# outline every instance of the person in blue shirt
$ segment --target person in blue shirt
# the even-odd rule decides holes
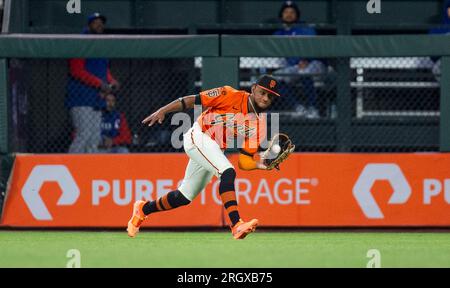
[[[430,35],[446,35],[450,34],[450,0],[446,0],[444,3],[442,11],[442,16],[441,25],[437,27],[430,29],[429,32]],[[431,57],[431,61],[432,59],[434,63],[432,70],[432,71],[435,76],[437,81],[440,81],[440,77],[441,71],[440,72],[441,61],[439,57]]]
[[[441,26],[430,29],[429,34],[450,34],[450,0],[446,0],[444,3],[442,13],[442,15]]]
[[[67,87],[67,95],[65,103],[66,107],[70,110],[73,126],[77,132],[75,137],[69,148],[69,153],[96,153],[101,140],[100,136],[101,110],[105,108],[105,101],[100,92],[108,93],[119,89],[119,82],[114,78],[109,69],[109,60],[101,58],[89,58],[87,59],[77,58],[69,60],[69,64],[70,72]],[[88,26],[84,29],[83,34],[102,34],[104,31],[106,17],[98,13],[94,13],[88,17]]]
[[[289,107],[294,106],[297,112],[308,118],[319,118],[319,113],[317,106],[317,94],[314,85],[314,81],[311,75],[323,73],[324,69],[324,64],[320,61],[313,59],[307,59],[299,57],[286,58],[286,67],[275,71],[273,74],[275,76],[279,75],[279,79],[286,84],[284,87],[284,92],[289,103],[283,103]],[[301,13],[297,5],[291,1],[286,1],[282,6],[279,13],[279,17],[284,27],[274,32],[274,35],[287,36],[313,36],[317,35],[315,28],[307,26],[300,22]],[[306,107],[300,104],[300,99],[293,86],[300,81],[307,99]]]
[[[116,108],[116,98],[114,94],[109,93],[105,95],[106,107],[102,113],[101,132],[101,144],[99,148],[99,153],[129,153],[127,146],[131,144],[131,133],[124,113],[119,112]]]

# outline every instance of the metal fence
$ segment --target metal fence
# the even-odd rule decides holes
[[[155,111],[161,106],[181,96],[198,93],[200,88],[195,85],[200,78],[200,71],[194,67],[194,59],[182,58],[175,59],[118,59],[111,61],[110,66],[111,75],[121,84],[119,90],[104,95],[106,101],[111,105],[107,107],[96,106],[95,110],[102,114],[101,131],[97,132],[103,136],[98,145],[100,149],[84,150],[76,152],[109,152],[102,148],[105,138],[122,138],[115,146],[125,148],[130,152],[152,152],[175,151],[170,144],[170,133],[174,128],[168,120],[162,125],[149,129],[141,125],[141,121],[151,112]],[[67,59],[11,59],[9,65],[10,88],[13,134],[13,152],[47,153],[61,153],[72,152],[71,145],[77,137],[85,137],[77,135],[75,119],[71,112],[73,106],[68,99],[72,97],[81,97],[90,92],[83,89],[86,85],[79,86],[71,92],[71,81],[80,82],[72,78]],[[93,118],[90,129],[97,129]],[[111,128],[123,135],[108,132]],[[108,125],[121,125],[120,129]],[[120,113],[126,120],[120,119]],[[98,89],[96,93],[103,94]],[[119,122],[115,123],[118,118]]]
[[[438,135],[440,108],[440,62],[439,58],[421,57],[372,57],[328,58],[324,59],[242,57],[240,62],[241,88],[248,88],[257,75],[269,72],[279,79],[283,86],[282,91],[283,97],[272,109],[280,113],[282,121],[280,125],[294,137],[301,151],[340,151],[342,147],[338,140],[338,124],[343,121],[349,121],[342,138],[344,150],[356,152],[388,152],[439,151]],[[339,109],[346,111],[346,115],[338,115],[338,86],[342,92],[346,107]]]
[[[146,37],[104,37],[104,42],[76,37],[60,36],[55,40],[44,37],[24,37],[19,35],[0,39],[0,58],[7,58],[7,66],[3,59],[0,75],[8,74],[8,101],[0,103],[3,112],[7,102],[7,118],[8,128],[9,152],[44,153],[68,153],[78,132],[67,100],[70,93],[82,96],[85,92],[68,88],[72,80],[68,63],[68,58],[109,59],[111,73],[121,85],[120,89],[114,93],[117,111],[126,119],[128,129],[119,131],[119,137],[126,130],[126,142],[114,142],[129,152],[173,152],[182,150],[171,146],[170,136],[177,127],[165,121],[164,125],[150,129],[140,124],[143,118],[161,106],[179,97],[222,85],[228,85],[249,91],[252,84],[261,74],[272,74],[280,80],[282,97],[272,107],[271,113],[280,113],[280,130],[292,136],[299,151],[320,152],[409,152],[446,151],[450,146],[449,126],[450,112],[448,83],[450,62],[444,46],[450,42],[446,37],[408,36],[293,38],[234,36],[208,37]],[[106,115],[100,123],[99,133],[92,134],[101,139],[101,130],[115,124],[104,110],[97,109],[97,114]],[[100,147],[87,152],[104,152],[105,141],[98,140]],[[80,114],[77,121],[90,122],[88,118]]]
[[[240,57],[239,65],[239,88],[248,91],[259,76],[268,73],[280,79],[282,96],[272,107],[271,112],[279,113],[281,129],[294,137],[299,151],[320,151],[331,152],[340,151],[342,146],[338,141],[338,122],[350,118],[350,123],[345,136],[347,150],[358,152],[386,152],[435,151],[439,150],[438,138],[440,89],[439,84],[439,58],[413,57],[378,58],[370,57],[312,59],[269,57]],[[151,112],[181,96],[195,94],[202,90],[202,57],[168,59],[112,59],[110,65],[110,71],[120,84],[120,90],[106,97],[115,103],[114,110],[122,113],[127,122],[126,129],[119,129],[118,141],[113,145],[116,149],[104,149],[105,139],[110,136],[104,132],[98,149],[90,152],[168,152],[181,151],[171,146],[171,132],[178,127],[167,121],[162,125],[150,129],[140,124],[141,120]],[[68,88],[71,76],[67,59],[10,59],[9,66],[13,152],[44,153],[69,153],[77,133],[73,117],[67,104]],[[349,94],[347,111],[349,115],[338,115],[337,93],[339,84]],[[102,109],[103,129],[111,122],[107,109]],[[348,67],[346,71],[337,71],[341,66]]]

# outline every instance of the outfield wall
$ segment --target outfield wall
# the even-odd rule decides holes
[[[254,217],[259,219],[262,226],[295,227],[377,227],[450,226],[450,155],[441,153],[425,154],[306,154],[296,153],[282,164],[281,171],[237,171],[236,189],[241,213],[244,218]],[[185,154],[165,154],[103,155],[17,155],[11,177],[1,220],[1,226],[20,227],[125,227],[130,216],[133,202],[138,199],[154,199],[176,188],[183,177],[188,158]],[[218,180],[214,179],[191,205],[177,210],[155,214],[145,223],[145,227],[227,227],[227,219],[218,196]],[[231,155],[231,161],[237,168],[237,155]]]

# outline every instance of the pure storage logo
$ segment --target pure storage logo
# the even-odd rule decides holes
[[[57,182],[63,192],[58,200],[57,205],[61,206],[68,205],[73,205],[78,199],[80,194],[80,190],[67,167],[63,165],[39,165],[34,167],[29,176],[21,191],[21,194],[26,204],[34,218],[38,220],[53,220],[52,216],[40,195],[40,191],[44,183],[49,182]]]
[[[353,188],[353,194],[365,216],[370,219],[383,219],[384,215],[382,212],[371,191],[376,181],[387,180],[393,188],[393,192],[388,202],[390,204],[405,204],[411,196],[411,188],[400,167],[396,164],[370,164],[366,165]]]

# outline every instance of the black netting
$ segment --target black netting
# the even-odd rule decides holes
[[[426,57],[355,58],[318,59],[240,57],[240,88],[249,88],[252,82],[261,74],[272,74],[279,79],[282,85],[282,97],[273,108],[280,114],[280,129],[291,135],[299,151],[346,152],[394,152],[439,151],[438,130],[439,126],[440,72],[438,59]]]
[[[54,60],[44,59],[10,59],[10,79],[11,111],[13,127],[13,152],[46,153],[65,153],[69,151],[77,133],[72,113],[73,107],[67,102],[69,97],[83,97],[84,93],[89,93],[78,86],[70,88],[69,64],[67,59]],[[171,132],[176,128],[167,121],[162,125],[149,129],[140,123],[150,113],[167,103],[181,96],[198,93],[200,82],[200,69],[196,68],[194,58],[189,59],[152,59],[114,60],[110,61],[110,70],[112,75],[120,84],[120,90],[110,93],[115,96],[104,96],[109,99],[114,98],[116,103],[115,110],[120,113],[107,116],[105,110],[99,109],[93,109],[103,115],[101,126],[114,125],[117,115],[122,114],[128,124],[129,136],[121,142],[114,146],[126,148],[130,152],[149,152],[178,151],[171,146],[170,138]],[[90,124],[98,120],[88,119],[89,115],[81,111],[77,121],[87,120]],[[98,127],[93,124],[88,128],[94,130]],[[96,152],[87,148],[87,152]],[[86,137],[90,137],[87,132]],[[100,149],[105,148],[100,145]]]
[[[294,65],[288,65],[292,59],[276,58],[240,57],[239,88],[249,91],[252,84],[262,74],[272,74],[280,80],[282,97],[274,104],[272,112],[279,114],[280,131],[291,135],[299,151],[326,152],[395,152],[438,151],[439,147],[440,60],[424,57],[368,58],[334,58],[311,60],[301,60]],[[77,133],[72,113],[67,104],[69,80],[69,67],[67,59],[52,60],[48,59],[9,59],[12,134],[13,152],[44,153],[68,153]],[[201,58],[178,59],[116,59],[110,61],[111,74],[121,83],[120,91],[114,92],[117,111],[121,112],[128,122],[129,134],[127,142],[115,145],[127,148],[128,152],[171,152],[182,150],[173,147],[170,140],[172,133],[177,127],[167,121],[161,126],[150,129],[140,124],[143,118],[163,105],[181,96],[199,93],[202,84],[201,69],[202,63]],[[77,120],[89,120],[82,112]]]

